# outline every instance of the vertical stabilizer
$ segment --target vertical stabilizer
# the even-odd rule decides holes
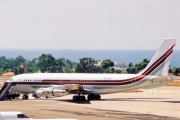
[[[144,75],[152,75],[163,76],[167,76],[170,64],[170,60],[173,50],[174,45],[175,47],[176,41],[175,39],[165,39],[163,43],[159,49],[153,57],[145,69],[140,72],[139,74]]]

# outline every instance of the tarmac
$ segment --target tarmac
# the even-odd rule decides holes
[[[136,120],[155,119],[176,120],[180,120],[180,87],[169,87],[165,86],[160,88],[152,89],[143,89],[143,92],[121,93],[109,94],[105,95],[101,95],[101,100],[90,101],[80,102],[72,102],[72,95],[68,95],[63,97],[55,98],[51,98],[45,99],[47,98],[35,99],[30,96],[30,100],[23,100],[19,99],[10,101],[0,101],[0,111],[19,111],[23,112],[27,115],[34,118],[71,118],[83,120],[90,120],[94,119],[99,120],[120,120],[118,119],[127,120]]]

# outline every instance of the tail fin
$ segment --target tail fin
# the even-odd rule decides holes
[[[159,49],[153,57],[149,63],[144,70],[143,70],[138,74],[145,75],[150,75],[163,76],[167,76],[170,64],[170,60],[172,52],[173,52],[173,47],[175,46],[176,40],[174,39],[165,39],[163,43]]]

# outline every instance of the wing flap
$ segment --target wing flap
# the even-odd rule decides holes
[[[68,91],[74,90],[78,90],[82,87],[78,84],[64,84],[66,85],[62,88],[65,90],[70,90]]]

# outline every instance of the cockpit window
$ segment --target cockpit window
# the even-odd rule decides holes
[[[30,118],[28,117],[24,114],[17,114],[17,118]]]

